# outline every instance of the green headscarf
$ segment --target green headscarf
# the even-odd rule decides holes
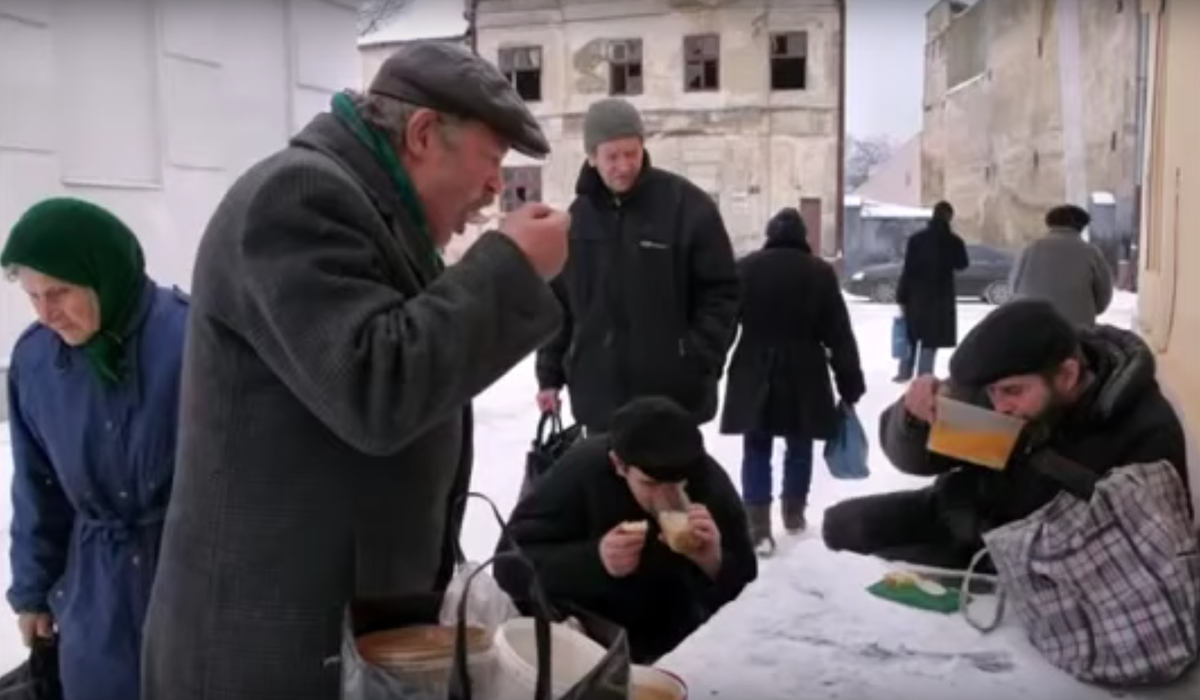
[[[90,363],[103,381],[112,385],[124,379],[128,371],[124,342],[132,319],[136,313],[146,284],[144,254],[136,237],[128,227],[109,211],[88,202],[71,198],[52,198],[34,205],[16,223],[0,255],[0,267],[21,266],[65,282],[93,290],[98,298],[100,314],[99,331],[82,347]]]

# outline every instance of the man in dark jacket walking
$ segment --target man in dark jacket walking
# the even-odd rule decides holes
[[[437,251],[501,190],[499,164],[510,145],[535,158],[549,151],[544,136],[518,95],[497,68],[463,48],[442,42],[418,42],[401,49],[385,62],[366,95],[342,93],[281,151],[255,166],[232,186],[204,234],[196,263],[182,392],[179,459],[145,631],[142,700],[333,700],[339,697],[339,656],[343,608],[351,599],[433,592],[448,584],[461,521],[460,498],[470,482],[472,451],[470,400],[551,337],[559,325],[559,306],[545,281],[559,272],[566,252],[567,216],[538,204],[510,213],[499,231],[486,232],[455,266],[443,268]]]
[[[910,381],[915,374],[926,375],[933,373],[938,349],[955,347],[957,340],[957,297],[955,274],[967,268],[969,262],[964,241],[950,228],[955,211],[947,201],[935,204],[932,217],[926,228],[912,235],[907,242],[902,271],[897,288],[897,299],[906,323],[909,342],[908,352],[901,361],[895,382]]]
[[[1029,515],[1058,495],[1062,487],[1033,468],[1027,457],[1019,457],[1002,472],[964,464],[926,450],[930,426],[936,418],[936,396],[939,390],[1033,422],[1031,450],[1048,449],[1100,474],[1124,465],[1168,460],[1187,484],[1186,449],[1182,424],[1156,384],[1154,355],[1137,334],[1109,326],[1078,330],[1044,301],[1013,301],[992,312],[967,335],[951,360],[949,384],[943,388],[933,375],[916,379],[904,397],[880,416],[880,443],[892,463],[904,473],[937,478],[931,487],[848,500],[827,510],[823,532],[828,547],[914,563],[961,569],[982,546],[982,533]]]
[[[772,548],[771,524],[773,443],[777,437],[785,440],[782,516],[785,529],[791,534],[806,528],[805,511],[812,477],[814,440],[826,440],[834,435],[838,421],[838,399],[852,407],[866,391],[856,338],[834,268],[811,253],[804,222],[796,208],[786,208],[773,217],[767,227],[765,247],[738,262],[742,282],[741,335],[730,364],[721,424],[722,433],[743,435],[742,491],[753,541],[760,552],[769,553]],[[830,379],[830,368],[837,386],[837,400]]]
[[[703,424],[716,414],[718,383],[733,336],[738,303],[738,282],[732,247],[717,206],[709,195],[679,175],[653,167],[643,145],[644,129],[640,115],[632,105],[620,99],[606,99],[591,105],[583,126],[588,160],[580,173],[571,210],[570,257],[555,285],[566,315],[559,337],[537,354],[538,404],[541,411],[558,410],[560,389],[567,386],[575,419],[593,432],[603,430],[616,409],[634,397],[659,394],[673,399]]]
[[[757,561],[749,541],[739,497],[724,469],[706,453],[701,432],[692,417],[667,398],[648,397],[635,400],[614,413],[610,433],[587,438],[565,455],[515,508],[508,526],[513,541],[534,564],[546,593],[554,602],[583,608],[627,629],[634,663],[648,664],[672,650],[757,577]],[[679,493],[687,495],[687,546],[668,547],[656,513],[662,505],[686,506]],[[497,581],[521,604],[528,590],[526,570],[506,562],[496,562]]]

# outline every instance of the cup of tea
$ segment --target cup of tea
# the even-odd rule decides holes
[[[633,665],[631,669],[631,700],[687,700],[688,692],[686,684],[677,676],[664,670],[652,667]]]
[[[655,493],[653,505],[654,515],[663,534],[665,542],[669,548],[680,553],[687,553],[695,548],[696,542],[690,523],[688,512],[691,502],[683,488],[681,484],[676,487],[658,489]]]
[[[976,465],[996,470],[1005,470],[1026,425],[1026,421],[944,396],[937,396],[936,419],[931,427],[927,447],[929,451]]]

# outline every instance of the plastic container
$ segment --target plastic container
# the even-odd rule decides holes
[[[455,628],[435,625],[404,627],[372,633],[356,638],[356,647],[363,660],[404,680],[414,691],[428,693],[430,697],[446,697],[449,692],[454,652]],[[490,687],[495,681],[499,665],[492,638],[485,629],[467,627],[468,673],[474,686],[482,689]]]
[[[495,697],[509,699],[532,698],[536,691],[537,657],[534,620],[530,618],[518,618],[505,623],[497,630],[494,643],[499,665]],[[607,652],[605,648],[567,624],[555,623],[551,625],[551,678],[552,696],[557,697],[564,695],[598,665]]]
[[[1026,422],[1020,419],[942,396],[937,396],[937,417],[931,429],[927,445],[929,451],[995,470],[1002,470],[1006,467]]]
[[[655,517],[664,536],[667,545],[676,552],[685,553],[694,548],[695,540],[689,520],[688,512],[690,501],[685,491],[681,485],[677,488],[666,488],[655,490],[652,505]]]
[[[687,700],[688,692],[686,684],[677,676],[667,671],[653,667],[641,666],[632,666],[631,671],[631,700]]]

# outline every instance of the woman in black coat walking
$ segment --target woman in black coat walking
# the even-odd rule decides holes
[[[941,348],[954,348],[957,344],[957,296],[955,274],[969,265],[965,243],[950,227],[955,212],[949,203],[943,201],[935,205],[932,218],[926,228],[912,235],[907,242],[902,271],[897,289],[897,299],[906,323],[909,345],[907,354],[901,361],[895,381],[899,383],[911,380],[915,370],[918,375],[933,374],[937,350]]]
[[[813,441],[831,438],[837,426],[838,412],[829,371],[832,366],[840,400],[853,406],[866,391],[856,340],[834,268],[811,253],[803,220],[795,208],[784,208],[769,221],[765,247],[738,262],[742,286],[741,333],[729,370],[721,427],[723,433],[743,435],[742,493],[752,538],[759,551],[771,548],[772,458],[774,438],[786,439],[782,501],[784,526],[791,533],[806,527],[805,512],[813,469]]]

